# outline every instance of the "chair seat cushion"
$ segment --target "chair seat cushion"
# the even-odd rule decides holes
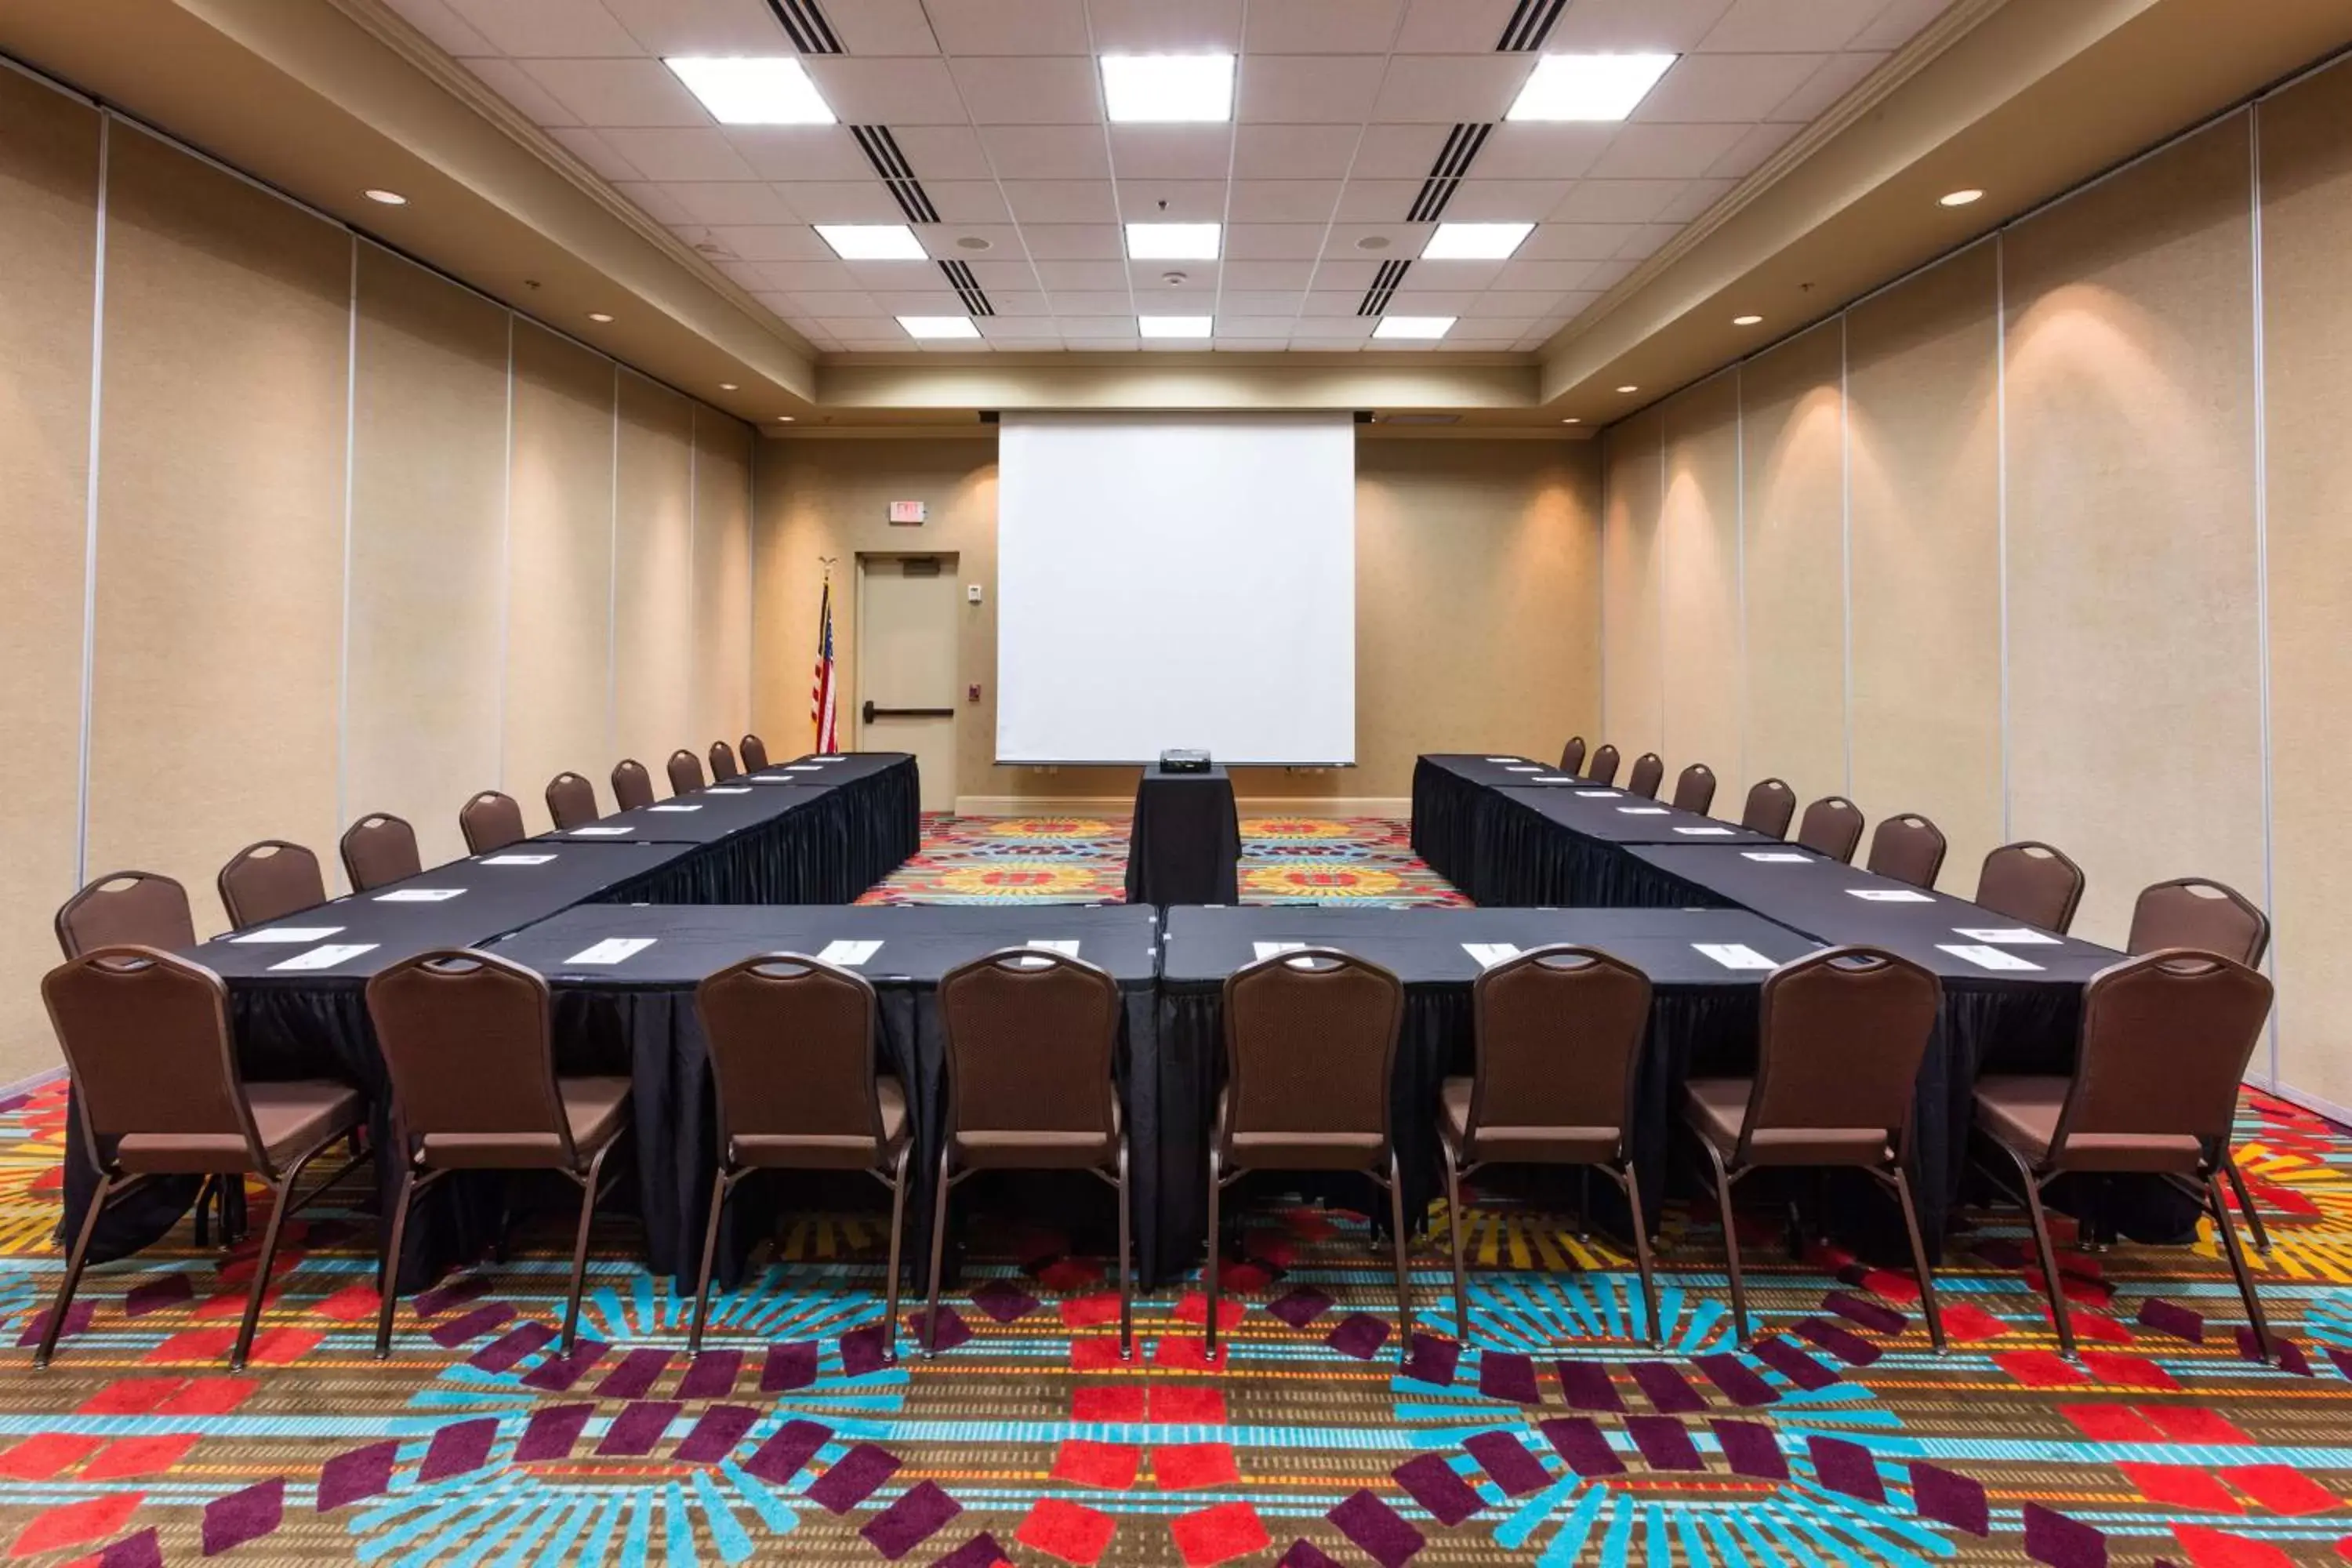
[[[363,1101],[358,1090],[330,1079],[247,1083],[244,1087],[257,1135],[271,1162],[281,1173],[303,1153],[349,1131],[362,1120]],[[239,1135],[206,1133],[132,1133],[118,1141],[117,1163],[131,1173],[233,1173],[254,1169],[246,1141]]]
[[[431,1167],[501,1169],[566,1169],[562,1142],[554,1132],[518,1131],[510,1132],[437,1132],[423,1140],[424,1163]],[[631,1097],[631,1080],[624,1077],[559,1078],[557,1084],[576,1158],[583,1167],[597,1152],[616,1139],[624,1129]]]
[[[2057,1160],[2051,1161],[2050,1149],[2071,1084],[2067,1078],[2052,1076],[1996,1076],[1980,1079],[1975,1088],[1975,1122],[1983,1132],[2020,1153],[2035,1168],[2054,1171],[2191,1173],[2200,1169],[2204,1152],[2199,1141],[2191,1136],[2158,1133],[2071,1132]]]
[[[1884,1165],[1891,1155],[1885,1129],[1783,1127],[1759,1130],[1748,1144],[1750,1165]],[[1738,1145],[1754,1082],[1748,1079],[1692,1079],[1686,1084],[1685,1114],[1690,1125],[1721,1152],[1729,1155]]]
[[[1441,1088],[1441,1131],[1459,1158],[1473,1162],[1580,1164],[1615,1162],[1622,1138],[1618,1128],[1502,1125],[1490,1121],[1478,1128],[1474,1141],[1468,1132],[1475,1081],[1470,1077],[1446,1078]]]
[[[902,1086],[897,1079],[885,1076],[876,1079],[876,1092],[882,1130],[881,1145],[864,1134],[736,1133],[731,1138],[731,1157],[740,1165],[765,1168],[832,1169],[865,1170],[889,1164],[904,1138],[907,1125],[906,1102]]]

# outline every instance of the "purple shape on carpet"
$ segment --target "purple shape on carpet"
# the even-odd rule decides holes
[[[173,1274],[135,1287],[125,1295],[123,1305],[125,1317],[134,1319],[193,1299],[193,1284],[186,1274]]]
[[[202,1527],[203,1555],[210,1557],[278,1531],[282,1521],[285,1484],[283,1478],[274,1478],[217,1499],[205,1506]]]
[[[1442,1387],[1453,1384],[1462,1348],[1453,1340],[1416,1332],[1412,1335],[1410,1352],[1402,1375],[1411,1380]]]
[[[520,1463],[565,1459],[595,1411],[591,1403],[544,1407],[533,1414],[517,1447],[515,1460]]]
[[[1774,1481],[1786,1481],[1790,1472],[1771,1427],[1762,1423],[1718,1418],[1709,1422],[1733,1474]]]
[[[743,1464],[747,1472],[779,1488],[787,1484],[834,1436],[831,1427],[806,1420],[793,1420],[779,1429]]]
[[[2023,1245],[2013,1238],[1996,1237],[1980,1240],[1973,1244],[1972,1250],[1982,1259],[1995,1268],[2008,1269],[2022,1269],[2030,1264],[2031,1258]]]
[[[1603,1363],[1563,1361],[1557,1363],[1557,1373],[1569,1407],[1579,1410],[1614,1413],[1623,1413],[1625,1405],[1613,1385],[1607,1366]]]
[[[676,1449],[674,1457],[678,1462],[697,1464],[715,1463],[725,1458],[759,1418],[760,1411],[749,1406],[713,1405],[707,1408],[698,1421]]]
[[[428,1483],[479,1468],[486,1462],[499,1426],[496,1417],[485,1417],[454,1423],[437,1429],[433,1435],[418,1475],[419,1483]]]
[[[1334,1300],[1328,1294],[1311,1286],[1300,1286],[1268,1303],[1265,1310],[1295,1329],[1303,1329],[1331,1308]]]
[[[153,1527],[109,1545],[96,1559],[99,1568],[164,1568],[158,1532]]]
[[[929,1568],[993,1568],[994,1563],[1009,1560],[1009,1556],[990,1533],[982,1532],[952,1552],[934,1560]]]
[[[1825,1489],[1873,1503],[1883,1504],[1887,1497],[1874,1458],[1869,1449],[1848,1440],[1816,1435],[1809,1442],[1810,1453],[1822,1484]]]
[[[1751,1407],[1777,1402],[1779,1394],[1751,1368],[1735,1355],[1728,1353],[1715,1353],[1694,1358],[1695,1364],[1718,1389],[1737,1405]]]
[[[1697,1412],[1706,1408],[1706,1401],[1679,1373],[1664,1362],[1636,1362],[1630,1368],[1633,1377],[1645,1396],[1659,1412],[1670,1415]]]
[[[1475,1490],[1455,1471],[1442,1454],[1432,1453],[1420,1456],[1394,1468],[1391,1473],[1398,1484],[1440,1523],[1451,1528],[1478,1512],[1483,1504]]]
[[[931,1536],[963,1510],[961,1506],[930,1480],[919,1482],[865,1525],[859,1533],[887,1559],[896,1562]]]
[[[976,1307],[998,1323],[1011,1323],[1039,1306],[1039,1300],[1005,1279],[992,1279],[973,1290],[970,1299]]]
[[[454,1349],[469,1340],[489,1332],[514,1317],[516,1310],[509,1303],[486,1304],[458,1317],[433,1326],[428,1331],[434,1342],[445,1348]]]
[[[2143,1325],[2165,1332],[2189,1342],[2201,1344],[2204,1341],[2205,1319],[2194,1310],[2160,1299],[2151,1298],[2142,1303],[2137,1321]]]
[[[1891,1334],[1900,1332],[1909,1324],[1907,1316],[1880,1303],[1846,1292],[1831,1292],[1822,1300],[1823,1308],[1874,1331]]]
[[[1384,1321],[1367,1313],[1351,1313],[1326,1335],[1326,1342],[1332,1348],[1358,1360],[1368,1360],[1377,1353],[1389,1336],[1390,1327]]]
[[[1528,1405],[1540,1404],[1541,1396],[1531,1358],[1524,1354],[1489,1351],[1481,1352],[1479,1359],[1479,1390],[1484,1396]]]
[[[819,1348],[814,1341],[799,1341],[773,1344],[768,1347],[759,1382],[760,1393],[770,1394],[794,1391],[810,1386],[815,1380],[819,1363]]]
[[[850,1449],[811,1485],[806,1495],[835,1514],[843,1514],[858,1506],[901,1467],[901,1460],[876,1445],[862,1443]]]
[[[935,1330],[929,1330],[928,1310],[919,1310],[910,1314],[908,1321],[909,1330],[919,1345],[928,1331],[935,1334],[929,1348],[934,1352],[950,1351],[973,1339],[973,1331],[967,1322],[952,1306],[943,1304],[939,1310],[939,1320]]]
[[[321,1466],[317,1487],[317,1511],[323,1513],[358,1500],[381,1495],[387,1490],[399,1447],[396,1441],[383,1441],[347,1451],[330,1459]]]
[[[2315,1376],[2315,1370],[2301,1346],[2294,1342],[2273,1331],[2272,1335],[2273,1343],[2277,1352],[2277,1363],[2282,1369],[2297,1375],[2308,1377]]]
[[[1909,1468],[1915,1511],[1921,1517],[1945,1523],[1980,1537],[1990,1536],[1989,1501],[1984,1486],[1971,1479],[1921,1461],[1914,1461]]]
[[[649,1391],[666,1369],[670,1359],[670,1352],[656,1349],[641,1349],[628,1352],[620,1362],[602,1381],[594,1391],[597,1398],[624,1400],[639,1399]]]
[[[1588,1478],[1622,1474],[1627,1467],[1614,1453],[1598,1424],[1588,1417],[1546,1419],[1538,1426],[1544,1437],[1578,1475]]]
[[[730,1396],[743,1360],[741,1352],[731,1351],[707,1351],[690,1363],[677,1389],[677,1396],[683,1399],[723,1399]]]
[[[2022,1510],[2025,1548],[2029,1557],[2055,1568],[2105,1568],[2108,1557],[2106,1539],[2104,1532],[2038,1503],[2026,1502]]]
[[[851,1376],[866,1375],[881,1370],[888,1363],[884,1325],[869,1324],[839,1336],[839,1350],[845,1374]]]
[[[427,1289],[414,1298],[413,1308],[418,1319],[429,1319],[457,1305],[488,1293],[491,1283],[486,1276],[468,1276],[445,1285]]]
[[[1787,1377],[1800,1388],[1810,1392],[1827,1387],[1840,1381],[1837,1373],[1797,1347],[1779,1339],[1772,1339],[1757,1343],[1750,1353]]]
[[[520,1380],[525,1386],[551,1393],[565,1393],[603,1357],[609,1348],[604,1342],[580,1340],[568,1356],[560,1352],[541,1363]]]
[[[1875,1363],[1883,1353],[1879,1347],[1845,1329],[1822,1319],[1810,1318],[1792,1325],[1791,1331],[1828,1351],[1850,1365],[1865,1366]]]
[[[1328,1512],[1326,1518],[1384,1568],[1401,1568],[1427,1543],[1422,1532],[1370,1491],[1360,1489]]]
[[[642,1457],[651,1453],[667,1434],[668,1428],[683,1408],[677,1402],[637,1402],[627,1405],[614,1421],[594,1452],[603,1457]]]
[[[2333,1346],[2328,1346],[2326,1351],[2331,1360],[2341,1373],[2348,1378],[2352,1378],[2352,1352]]]
[[[1524,1496],[1550,1483],[1553,1479],[1539,1460],[1517,1436],[1507,1432],[1493,1431],[1475,1435],[1465,1441],[1464,1447],[1507,1496]]]
[[[1277,1563],[1275,1568],[1342,1568],[1339,1563],[1306,1539],[1298,1538]]]
[[[555,1340],[556,1332],[551,1326],[537,1322],[526,1322],[474,1352],[468,1359],[468,1364],[478,1369],[494,1373],[505,1373],[531,1354]]]
[[[1670,1416],[1635,1415],[1627,1417],[1625,1426],[1650,1469],[1666,1471],[1703,1470],[1703,1458],[1681,1422]]]
[[[88,1299],[75,1301],[68,1308],[60,1338],[70,1338],[87,1331],[91,1323],[95,1303]],[[54,1309],[45,1308],[35,1314],[16,1342],[19,1347],[37,1345],[46,1330]]]

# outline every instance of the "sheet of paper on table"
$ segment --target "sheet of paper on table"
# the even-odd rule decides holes
[[[1733,943],[1692,943],[1694,949],[1724,967],[1738,970],[1771,970],[1779,967],[1774,960],[1744,944]]]
[[[590,826],[570,830],[571,836],[592,837],[614,837],[631,834],[635,831],[634,826],[623,825],[619,826]]]
[[[1847,889],[1848,895],[1868,901],[1888,903],[1927,903],[1933,901],[1932,896],[1925,892],[1903,889]]]
[[[397,889],[374,896],[373,901],[385,902],[445,902],[461,896],[467,890],[460,888],[444,889],[424,888]]]
[[[1480,964],[1482,969],[1488,969],[1518,955],[1521,950],[1513,943],[1475,943],[1465,942],[1461,944],[1465,952]]]
[[[825,963],[849,967],[861,965],[870,960],[884,943],[878,940],[844,940],[830,941],[816,955]]]
[[[1939,950],[1985,969],[1994,971],[2023,971],[2039,972],[2043,967],[1994,946],[1968,944],[1937,944]]]
[[[1953,928],[1956,934],[1969,938],[1974,943],[1998,945],[2057,945],[2060,939],[2030,928]]]
[[[534,866],[551,863],[558,858],[552,854],[502,854],[484,858],[480,864],[491,866]]]
[[[1804,864],[1811,858],[1802,853],[1790,851],[1742,851],[1744,858],[1755,862],[1780,864]]]
[[[1303,950],[1308,945],[1302,942],[1259,941],[1253,943],[1256,960],[1263,961],[1287,952]]]
[[[328,944],[314,948],[269,966],[272,972],[295,972],[325,969],[373,950],[379,943],[352,943],[348,944]]]
[[[231,938],[231,942],[237,944],[305,944],[321,941],[345,929],[339,926],[313,927],[282,926],[265,928]]]
[[[619,937],[604,939],[564,960],[567,964],[595,965],[618,964],[656,943],[656,938]]]

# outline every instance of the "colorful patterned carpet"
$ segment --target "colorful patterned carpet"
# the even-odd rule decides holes
[[[2352,1137],[2276,1101],[2249,1098],[2237,1140],[2275,1243],[2260,1279],[2286,1353],[2272,1366],[2242,1352],[2239,1303],[2213,1246],[2063,1255],[2083,1361],[2058,1359],[2016,1215],[1983,1213],[1952,1242],[1940,1277],[1951,1351],[1930,1353],[1911,1283],[1825,1247],[1790,1261],[1770,1213],[1740,1215],[1763,1339],[1732,1344],[1716,1217],[1703,1206],[1670,1210],[1660,1264],[1666,1349],[1640,1342],[1636,1279],[1624,1258],[1563,1215],[1474,1194],[1470,1336],[1457,1343],[1441,1229],[1416,1243],[1412,1360],[1400,1368],[1391,1276],[1359,1216],[1313,1206],[1253,1206],[1217,1363],[1202,1356],[1198,1289],[1171,1289],[1138,1304],[1136,1361],[1118,1358],[1117,1303],[1099,1260],[1066,1237],[978,1223],[964,1281],[940,1315],[941,1355],[882,1361],[878,1215],[838,1213],[792,1221],[763,1273],[718,1306],[704,1357],[684,1355],[686,1303],[632,1263],[636,1237],[625,1218],[600,1233],[579,1351],[554,1352],[569,1230],[561,1211],[534,1215],[515,1261],[467,1270],[402,1307],[394,1358],[372,1360],[373,1219],[357,1207],[296,1220],[252,1369],[231,1376],[223,1359],[252,1268],[250,1245],[200,1252],[185,1228],[142,1257],[94,1270],[50,1371],[19,1349],[0,1384],[0,1557],[28,1562],[556,1565],[667,1563],[1252,1565],[1659,1565],[2172,1564],[2242,1568],[2352,1559]],[[0,1332],[28,1343],[61,1266],[53,1242],[65,1099],[55,1087],[0,1106]]]

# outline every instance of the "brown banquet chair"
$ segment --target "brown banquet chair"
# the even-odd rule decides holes
[[[1868,871],[1932,890],[1947,852],[1947,840],[1932,821],[1914,812],[1884,818],[1874,832],[1865,868]]]
[[[1654,800],[1663,784],[1664,776],[1664,761],[1654,752],[1643,753],[1635,759],[1629,775],[1627,789],[1633,795]]]
[[[372,813],[353,823],[340,840],[340,854],[354,892],[365,892],[422,873],[422,868],[414,830],[404,819],[388,814]]]
[[[1986,1076],[1975,1085],[1975,1126],[2014,1165],[2018,1193],[2028,1210],[2061,1351],[2073,1357],[2074,1340],[2042,1198],[2042,1189],[2063,1174],[2134,1173],[2162,1177],[2199,1199],[2208,1209],[2244,1302],[2258,1347],[2266,1361],[2272,1352],[2266,1321],[2219,1183],[2228,1175],[2250,1220],[2254,1217],[2229,1147],[2240,1086],[2268,1017],[2273,990],[2266,977],[2229,956],[2177,947],[2119,962],[2095,975],[2083,992],[2077,1051],[2073,1076]]]
[[[51,971],[42,981],[43,996],[71,1078],[85,1144],[99,1174],[35,1356],[36,1366],[47,1366],[83,1271],[93,1236],[107,1202],[157,1175],[204,1175],[208,1184],[257,1175],[271,1185],[274,1196],[228,1364],[241,1369],[250,1352],[285,1220],[369,1157],[357,1152],[328,1180],[298,1200],[294,1188],[313,1160],[355,1131],[365,1116],[362,1096],[349,1085],[324,1079],[246,1083],[239,1070],[230,1026],[227,985],[212,970],[152,947],[113,943],[95,948]]]
[[[743,771],[753,773],[764,771],[772,764],[762,739],[755,733],[747,733],[740,740],[740,748]]]
[[[1460,1181],[1488,1163],[1597,1166],[1627,1195],[1652,1345],[1663,1343],[1647,1228],[1630,1146],[1639,1056],[1650,1016],[1652,984],[1641,970],[1590,947],[1554,945],[1532,949],[1482,973],[1473,990],[1475,1074],[1443,1080],[1438,1130],[1444,1163],[1458,1338],[1467,1344],[1469,1330],[1462,1231]]]
[[[681,748],[672,753],[667,763],[667,774],[675,797],[706,787],[706,781],[701,762],[690,751]]]
[[[1679,775],[1670,803],[1677,809],[1704,816],[1710,810],[1717,789],[1717,778],[1706,763],[1691,763]]]
[[[268,924],[286,916],[326,902],[328,896],[319,861],[308,847],[287,841],[268,838],[239,850],[218,872],[215,886],[233,931]]]
[[[1849,800],[1839,795],[1829,795],[1808,805],[1799,826],[1796,841],[1801,846],[1850,865],[1860,841],[1864,822],[1863,813]]]
[[[1613,784],[1620,762],[1620,752],[1614,745],[1604,742],[1592,753],[1590,765],[1584,776],[1591,783],[1605,785]]]
[[[1215,1358],[1220,1279],[1220,1212],[1223,1189],[1249,1171],[1360,1172],[1388,1191],[1398,1301],[1400,1357],[1409,1357],[1412,1336],[1410,1275],[1402,1184],[1390,1124],[1391,1081],[1404,1003],[1403,984],[1392,972],[1334,949],[1308,947],[1273,955],[1230,973],[1222,991],[1227,1062],[1226,1084],[1219,1096],[1208,1161],[1208,1234],[1205,1334],[1209,1356]]]
[[[566,771],[553,777],[545,788],[545,799],[554,827],[561,832],[593,824],[601,817],[593,783],[576,773]]]
[[[1792,788],[1778,777],[1768,777],[1753,785],[1748,795],[1740,821],[1741,827],[1785,840],[1794,814],[1795,797]]]
[[[2037,841],[2021,841],[1999,847],[1988,854],[1983,863],[1973,901],[1985,909],[2053,933],[2063,934],[2069,931],[2087,880],[2080,866],[2052,846]]]
[[[488,855],[523,840],[528,836],[520,805],[510,796],[494,790],[477,793],[459,812],[459,825],[470,855]]]
[[[611,776],[611,783],[616,803],[616,810],[622,812],[640,809],[655,803],[656,797],[648,772],[642,763],[634,759],[625,759],[614,765]]]
[[[1571,737],[1563,747],[1559,759],[1559,773],[1575,775],[1586,758],[1587,747],[1584,738],[1580,734]]]
[[[54,927],[63,957],[73,960],[101,946],[129,944],[163,949],[191,947],[196,943],[193,918],[185,889],[177,880],[159,873],[123,869],[96,878],[60,906],[54,918]]]
[[[1751,1079],[1694,1079],[1686,1084],[1685,1115],[1712,1168],[1724,1235],[1738,1343],[1748,1342],[1749,1323],[1732,1197],[1733,1185],[1755,1170],[1778,1167],[1861,1168],[1894,1193],[1905,1220],[1931,1338],[1938,1352],[1946,1346],[1934,1283],[1905,1167],[1916,1077],[1941,1007],[1941,984],[1933,973],[1881,948],[1845,946],[1824,949],[1774,970],[1761,985],[1756,1075]]]
[[[2140,954],[2169,948],[2189,948],[2227,957],[2250,968],[2259,966],[2270,941],[2270,921],[2258,907],[2227,885],[2207,879],[2192,877],[2150,885],[2137,899],[2126,944],[2126,952]]]
[[[925,1355],[935,1353],[949,1199],[952,1187],[982,1170],[1083,1170],[1111,1184],[1118,1197],[1122,1360],[1133,1347],[1129,1147],[1114,1077],[1114,1058],[1122,1005],[1118,983],[1101,968],[1050,950],[1008,948],[949,970],[938,984],[938,1002],[945,1040],[947,1104],[931,1224],[928,1308],[922,1337]]]
[[[415,1199],[454,1170],[550,1171],[582,1189],[561,1347],[568,1353],[576,1337],[591,1220],[602,1195],[604,1161],[628,1125],[632,1081],[626,1077],[559,1077],[554,1067],[549,987],[537,973],[491,954],[467,949],[435,949],[380,971],[366,985],[366,1004],[392,1087],[401,1177],[382,1270],[376,1356],[389,1354],[404,1237]]]
[[[709,751],[709,757],[711,780],[716,783],[724,783],[738,777],[741,770],[738,767],[734,752],[724,740],[713,742]]]
[[[697,988],[696,1007],[706,1037],[717,1111],[719,1163],[699,1270],[688,1352],[698,1356],[709,1310],[712,1272],[724,1208],[736,1185],[757,1172],[772,1170],[865,1171],[893,1195],[884,1322],[887,1360],[895,1363],[903,1222],[912,1142],[904,1091],[898,1079],[876,1073],[877,1004],[871,984],[856,973],[795,953],[776,953],[749,958],[705,978]]]

